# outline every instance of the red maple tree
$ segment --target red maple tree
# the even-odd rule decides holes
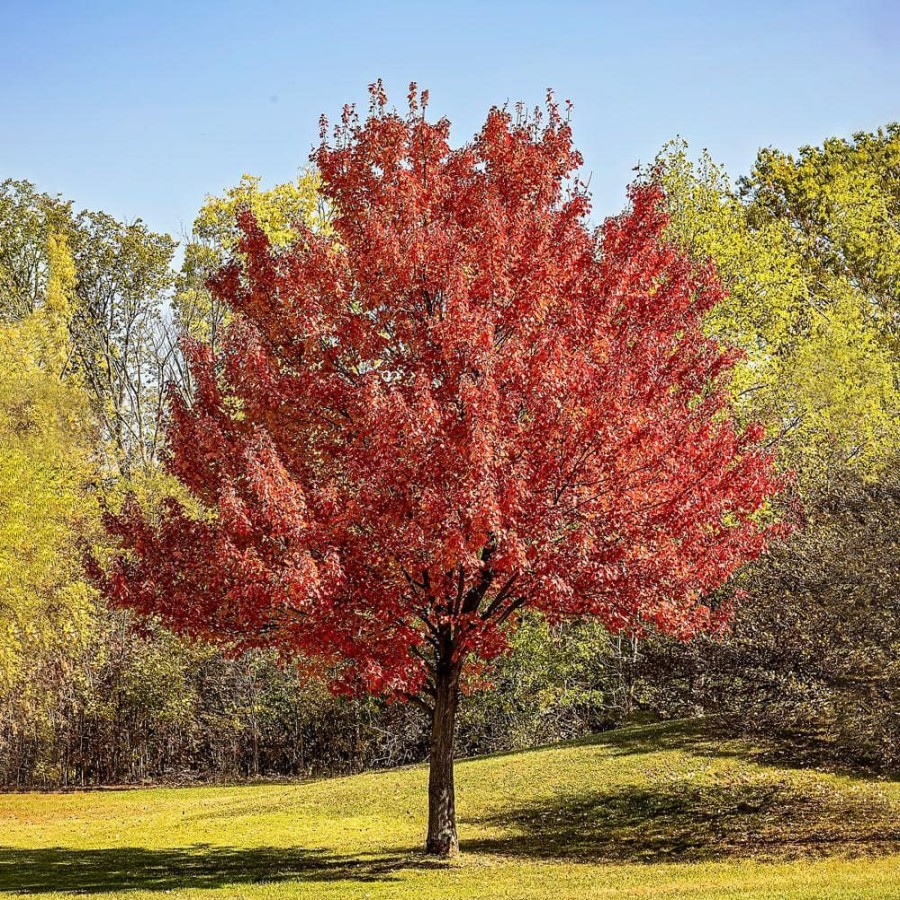
[[[234,313],[217,358],[199,343],[186,346],[196,387],[190,400],[172,395],[168,467],[209,512],[198,517],[171,499],[160,516],[147,517],[132,499],[106,523],[121,549],[97,580],[114,602],[160,618],[173,629],[240,648],[276,647],[288,657],[317,658],[340,688],[416,702],[432,720],[427,850],[444,855],[457,849],[453,771],[454,726],[464,675],[501,654],[521,613],[534,610],[552,620],[596,615],[611,629],[654,627],[684,637],[714,625],[716,616],[701,598],[762,551],[769,535],[758,513],[779,486],[757,428],[737,428],[723,386],[735,356],[702,334],[701,317],[723,294],[712,267],[697,269],[666,239],[661,190],[649,183],[632,187],[628,211],[593,231],[568,119],[550,98],[544,114],[494,108],[472,143],[451,149],[448,122],[425,119],[427,95],[411,90],[408,115],[389,111],[380,84],[373,87],[371,113],[361,122],[351,107],[313,155],[333,219],[333,234],[317,233],[298,223],[295,243],[275,250],[248,211],[240,214],[240,251],[211,281],[212,290]]]

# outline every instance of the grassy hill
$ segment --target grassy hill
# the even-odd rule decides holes
[[[688,724],[625,728],[591,740],[464,761],[457,773],[462,859],[446,865],[426,861],[417,853],[425,829],[426,768],[415,767],[303,784],[0,795],[0,897],[51,896],[73,889],[95,898],[151,898],[167,892],[186,897],[297,898],[609,898],[897,898],[900,894],[900,785],[765,764],[759,751],[738,742],[724,743]]]

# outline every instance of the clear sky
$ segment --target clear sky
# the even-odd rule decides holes
[[[210,2],[206,0],[100,0],[96,1],[0,0],[0,177],[28,178],[43,189],[124,218],[142,217],[151,227],[178,235],[188,228],[203,197],[236,182],[243,171],[258,174],[268,183],[290,179],[309,156],[323,111],[334,121],[345,101],[366,102],[366,84],[380,76],[400,107],[411,79],[431,91],[431,112],[451,118],[454,141],[463,142],[476,130],[491,104],[518,100],[540,103],[548,85],[575,103],[574,128],[591,180],[598,217],[619,210],[633,166],[651,159],[665,141],[680,133],[695,150],[704,146],[735,175],[747,169],[761,144],[790,149],[900,119],[900,0],[797,2],[793,0],[646,2],[501,2],[454,0],[439,2]]]

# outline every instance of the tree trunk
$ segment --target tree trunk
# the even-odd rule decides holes
[[[435,680],[435,698],[430,751],[429,788],[429,817],[426,853],[446,858],[458,854],[453,761],[456,718],[459,699],[459,668],[457,664],[439,665]]]

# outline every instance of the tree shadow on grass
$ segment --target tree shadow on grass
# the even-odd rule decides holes
[[[0,893],[45,893],[59,891],[98,893],[129,890],[160,891],[216,888],[226,886],[293,881],[383,881],[395,878],[398,870],[408,866],[422,867],[430,864],[414,851],[392,853],[343,856],[322,850],[266,847],[246,848],[222,847],[199,844],[191,847],[156,849],[134,847],[81,850],[69,848],[26,849],[0,847]]]
[[[900,851],[900,823],[891,804],[876,791],[837,789],[826,781],[800,784],[790,780],[701,784],[687,777],[647,788],[630,786],[564,796],[469,820],[473,824],[503,831],[499,836],[466,840],[464,830],[462,846],[465,851],[516,857],[611,863],[695,862],[747,858],[778,860],[832,856],[883,855]]]

